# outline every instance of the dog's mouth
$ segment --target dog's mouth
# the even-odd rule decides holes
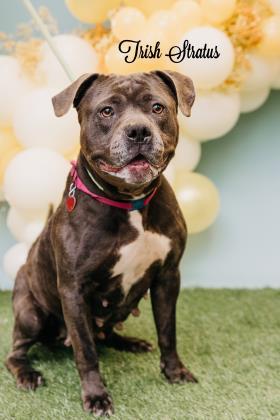
[[[148,170],[151,166],[154,166],[141,154],[139,154],[136,156],[127,163],[126,164],[121,166],[117,166],[111,165],[104,161],[105,160],[100,160],[99,162],[99,166],[102,171],[112,173],[117,173],[124,169],[125,168],[132,171],[140,172]]]

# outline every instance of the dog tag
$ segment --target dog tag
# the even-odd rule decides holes
[[[66,200],[66,205],[68,212],[72,212],[75,207],[76,203],[76,198],[73,196],[68,196]]]

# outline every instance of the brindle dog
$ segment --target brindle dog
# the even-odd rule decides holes
[[[189,78],[176,72],[155,71],[150,73],[140,73],[127,76],[94,74],[82,76],[62,92],[52,99],[56,116],[62,116],[73,106],[77,109],[79,122],[81,126],[81,149],[77,163],[78,176],[91,192],[117,201],[128,202],[148,195],[156,189],[155,195],[146,207],[131,212],[101,203],[79,189],[75,191],[76,205],[72,211],[67,210],[66,202],[73,180],[69,173],[65,191],[59,208],[49,218],[43,231],[31,248],[26,262],[18,271],[13,294],[13,306],[15,321],[13,336],[13,348],[7,359],[6,365],[15,377],[19,387],[33,390],[45,382],[41,373],[33,369],[27,355],[29,348],[35,343],[55,340],[63,337],[66,344],[72,345],[77,368],[80,376],[84,409],[98,415],[110,415],[113,411],[112,401],[100,376],[96,346],[96,342],[121,350],[136,352],[150,351],[153,347],[144,340],[119,335],[115,328],[132,313],[137,314],[137,304],[149,288],[161,355],[161,370],[170,382],[196,382],[195,378],[180,360],[176,348],[175,310],[180,280],[178,265],[184,250],[186,238],[186,226],[172,189],[162,174],[174,154],[178,138],[177,107],[188,117],[195,97],[193,85]]]

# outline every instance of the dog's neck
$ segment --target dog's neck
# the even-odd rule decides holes
[[[77,170],[78,174],[82,181],[85,185],[90,191],[95,193],[109,198],[115,200],[125,201],[130,200],[136,200],[147,196],[152,193],[154,189],[158,187],[160,183],[160,176],[155,179],[150,183],[142,186],[137,187],[133,186],[125,186],[117,187],[112,185],[101,178],[94,169],[90,168],[88,163],[81,151],[77,161]]]

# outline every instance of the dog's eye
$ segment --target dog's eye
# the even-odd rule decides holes
[[[113,108],[109,106],[108,106],[104,108],[100,111],[100,114],[104,117],[111,117],[114,113]]]
[[[155,103],[152,108],[153,112],[157,114],[163,113],[161,112],[164,110],[164,106],[158,103]]]

